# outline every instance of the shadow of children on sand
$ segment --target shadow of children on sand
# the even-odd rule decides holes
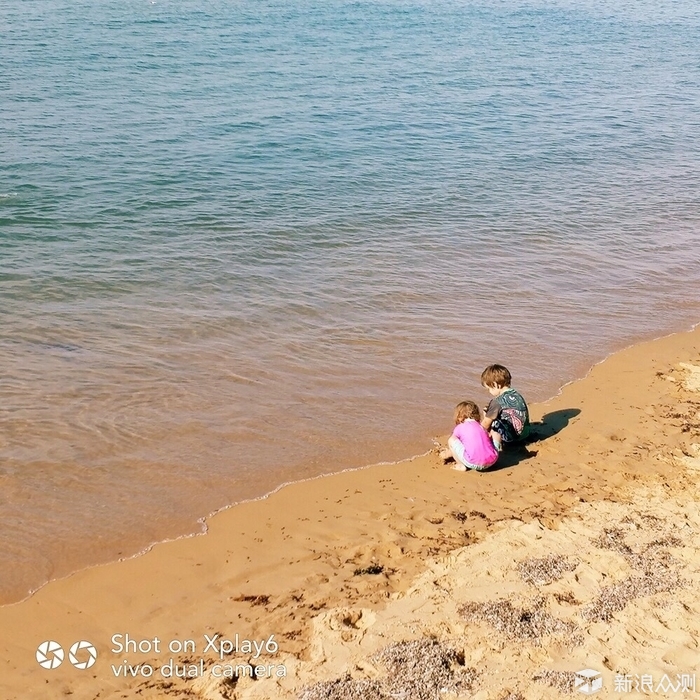
[[[577,408],[569,408],[555,411],[545,414],[539,422],[532,422],[531,428],[527,443],[542,441],[552,437],[568,426],[570,420],[577,416],[582,412]]]
[[[576,408],[571,408],[554,411],[544,415],[541,421],[531,423],[531,428],[528,439],[519,444],[510,446],[503,451],[499,457],[498,462],[486,472],[493,472],[515,466],[521,462],[536,456],[538,450],[532,450],[528,447],[534,443],[538,443],[552,437],[568,426],[571,419],[579,415],[581,411]]]

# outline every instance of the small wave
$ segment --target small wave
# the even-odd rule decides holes
[[[0,193],[0,200],[3,199],[8,199],[13,198],[18,196],[18,192],[11,192],[7,193]]]

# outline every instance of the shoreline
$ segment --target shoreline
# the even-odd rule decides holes
[[[674,391],[692,408],[695,395],[683,390],[685,371],[678,362],[700,367],[700,329],[696,328],[631,346],[594,365],[585,378],[567,385],[550,400],[532,406],[534,419],[550,416],[551,435],[530,446],[532,453],[489,473],[461,475],[443,466],[432,452],[397,463],[368,466],[287,485],[260,499],[229,507],[209,519],[207,537],[184,537],[154,546],[144,555],[82,570],[48,584],[27,599],[0,608],[0,644],[4,658],[2,674],[10,699],[46,697],[47,683],[74,698],[117,697],[128,691],[155,698],[187,691],[200,698],[293,698],[303,688],[340,678],[346,670],[359,681],[379,672],[367,658],[388,641],[400,642],[429,628],[447,635],[456,624],[431,604],[424,577],[454,579],[456,566],[466,566],[475,551],[488,558],[512,540],[535,552],[538,538],[553,538],[562,528],[574,534],[590,519],[602,521],[614,510],[619,521],[644,489],[662,504],[664,489],[677,501],[694,487],[681,470],[671,468],[698,439],[692,427],[684,432],[672,410]],[[109,663],[123,659],[110,651],[110,638],[118,632],[142,639],[201,638],[204,634],[260,640],[275,635],[280,651],[269,660],[286,662],[288,677],[227,684],[212,677],[162,682],[110,677]],[[41,670],[34,657],[39,642],[52,639],[67,647],[79,639],[95,643],[99,660],[90,673],[77,672],[67,661],[54,671]],[[614,580],[623,580],[625,562],[613,564],[596,550],[589,558],[585,592],[601,585],[602,560]],[[410,616],[404,606],[419,598],[433,611],[430,624]],[[168,656],[138,653],[130,660],[160,662]],[[506,577],[503,592],[519,593],[514,582]],[[449,585],[463,597],[470,587]],[[543,686],[533,698],[551,697]],[[499,698],[484,686],[485,698]],[[473,661],[474,649],[464,648]]]
[[[207,534],[209,521],[220,514],[241,505],[263,501],[285,488],[293,485],[307,483],[341,474],[361,471],[379,466],[397,465],[427,456],[434,450],[433,446],[425,452],[392,461],[383,461],[321,474],[309,477],[283,482],[261,495],[227,504],[199,517],[195,521],[200,530],[158,540],[151,543],[134,553],[126,556],[90,564],[55,578],[51,578],[30,591],[21,599],[0,603],[0,609],[20,604],[30,599],[38,592],[48,585],[71,577],[76,574],[96,568],[125,561],[145,555],[160,545],[199,537]],[[540,407],[559,397],[566,388],[578,382],[584,381],[596,367],[602,364],[615,355],[642,344],[651,343],[681,334],[691,333],[700,327],[700,320],[684,330],[675,331],[638,342],[634,342],[611,351],[601,359],[594,363],[581,375],[562,384],[552,396],[531,406]],[[435,446],[438,442],[438,435],[425,438]],[[446,423],[450,423],[448,410]]]
[[[208,521],[236,507],[264,501],[283,489],[291,486],[304,484],[346,473],[352,473],[383,466],[394,466],[430,455],[436,448],[432,448],[426,452],[396,461],[379,462],[359,467],[352,467],[329,473],[283,483],[261,496],[247,499],[223,506],[202,517],[198,518],[196,522],[202,525],[202,531],[156,541],[134,554],[109,561],[89,565],[62,576],[47,581],[31,591],[22,599],[5,603],[0,603],[0,610],[4,608],[19,605],[26,602],[45,587],[59,581],[65,580],[77,574],[97,568],[131,560],[147,554],[160,545],[205,536],[209,530]]]

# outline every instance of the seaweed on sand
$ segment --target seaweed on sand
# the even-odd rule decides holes
[[[446,691],[456,693],[471,689],[477,678],[475,669],[465,667],[463,655],[433,639],[412,640],[392,644],[379,651],[372,657],[372,661],[385,668],[389,674],[380,680],[353,679],[348,675],[331,681],[319,683],[304,689],[299,696],[301,700],[434,700]]]
[[[597,598],[581,610],[581,616],[586,620],[596,622],[600,621],[608,622],[614,614],[624,609],[631,600],[660,593],[672,591],[684,585],[685,581],[681,579],[677,562],[665,548],[672,546],[679,546],[683,543],[673,535],[661,537],[648,544],[636,552],[624,542],[624,532],[616,528],[605,530],[603,535],[595,542],[597,546],[615,551],[626,559],[634,573],[622,581],[612,584],[601,589]]]
[[[552,554],[541,558],[531,558],[520,561],[517,567],[523,580],[534,585],[545,585],[561,579],[567,572],[572,571],[579,565],[565,556]]]
[[[561,620],[548,613],[546,609],[546,602],[544,598],[538,598],[531,609],[516,608],[510,601],[505,599],[483,603],[470,602],[466,604],[459,609],[460,616],[469,621],[480,621],[485,622],[505,636],[508,641],[516,642],[525,640],[540,644],[543,637],[559,634],[574,634],[577,628],[573,623]]]
[[[601,589],[597,599],[582,609],[581,614],[584,619],[595,622],[599,621],[608,622],[614,614],[624,609],[629,602],[637,598],[650,596],[659,593],[672,591],[684,584],[675,570],[666,567],[658,569],[648,569],[639,574],[631,576],[624,580]]]
[[[543,670],[535,675],[532,679],[538,682],[543,683],[552,687],[562,693],[569,694],[573,693],[575,680],[576,676],[575,672],[565,671]]]

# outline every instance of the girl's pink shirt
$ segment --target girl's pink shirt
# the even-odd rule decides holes
[[[453,434],[464,446],[465,454],[465,459],[472,464],[482,466],[489,466],[495,463],[498,458],[498,454],[489,436],[479,422],[472,419],[469,419],[455,426]]]

